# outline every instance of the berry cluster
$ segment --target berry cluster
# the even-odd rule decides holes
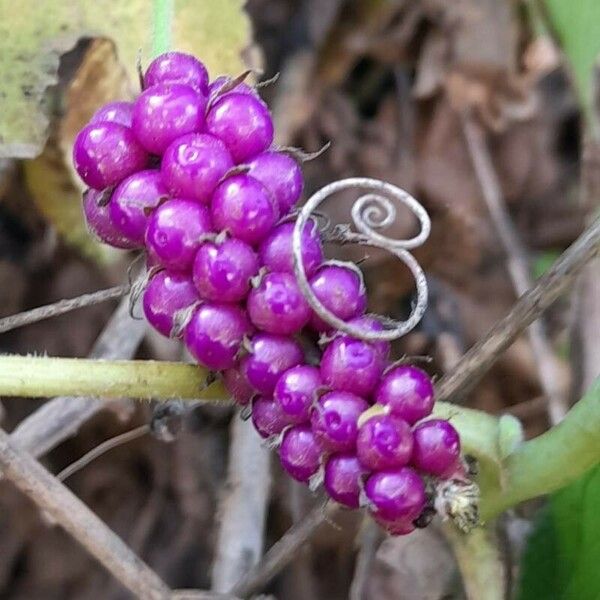
[[[425,522],[433,506],[432,490],[437,482],[463,476],[459,436],[449,421],[427,418],[433,409],[434,393],[431,379],[417,367],[390,363],[388,342],[369,342],[336,332],[314,312],[297,285],[292,252],[295,207],[304,185],[299,164],[290,154],[273,147],[273,125],[269,111],[252,86],[223,76],[210,83],[205,66],[192,56],[172,51],[153,60],[142,79],[144,89],[135,102],[113,102],[100,109],[78,135],[74,149],[75,168],[90,189],[83,200],[88,227],[103,242],[122,249],[146,248],[150,277],[142,299],[146,318],[162,335],[181,337],[196,361],[221,374],[226,387],[238,403],[251,409],[252,422],[261,436],[275,441],[283,468],[297,481],[314,484],[321,481],[330,498],[352,509],[366,504],[376,521],[393,534],[406,534]],[[367,332],[384,330],[383,322],[366,314],[367,296],[360,271],[354,264],[324,260],[320,233],[314,221],[309,221],[302,233],[302,261],[313,292],[321,304],[339,318]],[[321,342],[320,360],[309,363],[304,356],[307,344],[319,335]]]

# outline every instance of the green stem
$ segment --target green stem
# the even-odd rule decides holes
[[[460,432],[464,452],[478,457],[481,469],[479,481],[482,492],[481,515],[486,522],[507,508],[525,500],[549,493],[575,480],[600,461],[600,377],[570,412],[561,423],[533,440],[522,442],[519,422],[508,416],[498,418],[482,412],[443,402],[436,403],[435,414],[440,417],[450,419]],[[99,360],[2,355],[0,359],[0,396],[47,397],[59,395],[113,398],[130,397],[145,399],[170,399],[226,401],[229,397],[218,382],[206,386],[207,370],[195,365],[172,362],[142,361],[103,361]]]
[[[152,47],[153,58],[169,50],[172,45],[172,28],[174,7],[173,6],[173,0],[154,0],[153,17],[153,49]]]
[[[131,397],[143,399],[168,399],[179,398],[191,400],[196,399],[220,401],[229,397],[218,384],[206,385],[208,371],[196,365],[174,362],[148,361],[107,361],[92,359],[50,358],[44,357],[0,355],[0,396],[47,397],[60,395],[111,398]]]

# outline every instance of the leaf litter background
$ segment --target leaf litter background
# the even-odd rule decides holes
[[[177,1],[173,45],[206,59],[212,74],[242,72],[244,65],[263,66],[265,80],[280,72],[279,82],[262,90],[274,111],[279,143],[316,151],[329,140],[332,148],[305,168],[307,194],[336,179],[356,175],[378,177],[410,190],[430,210],[433,235],[417,256],[427,271],[431,292],[430,308],[418,329],[397,343],[396,355],[431,355],[430,373],[443,374],[516,300],[501,245],[494,232],[464,139],[460,116],[469,111],[485,129],[505,200],[523,241],[531,251],[533,272],[538,274],[581,232],[587,210],[578,197],[580,111],[560,55],[540,34],[524,6],[493,0],[376,0],[248,0],[246,21],[238,1]],[[74,134],[101,103],[136,93],[135,63],[138,47],[149,57],[152,26],[149,2],[113,0],[87,2],[20,2],[18,9],[4,0],[0,2],[1,66],[0,167],[0,316],[122,282],[131,259],[99,246],[87,236],[79,210],[80,187],[69,163]],[[198,407],[185,417],[175,440],[169,443],[147,436],[115,449],[71,477],[67,484],[174,588],[209,588],[220,501],[224,498],[231,408]],[[10,598],[98,598],[127,598],[121,588],[61,530],[51,525],[9,485],[0,482],[0,596]],[[375,600],[464,598],[455,564],[440,531],[431,528],[406,538],[386,539],[379,547],[367,580],[367,598]],[[267,589],[279,599],[346,598],[352,580],[362,519],[349,513],[338,528],[325,527]],[[548,428],[545,404],[526,337],[515,343],[464,402],[492,413],[510,412],[522,419],[530,437]],[[82,310],[1,336],[0,351],[85,357],[114,309],[108,304]],[[42,460],[55,473],[105,439],[149,421],[153,407],[122,401],[97,416]],[[385,257],[372,252],[363,264],[373,311],[394,315],[407,313],[412,283],[407,273]],[[269,546],[316,502],[308,493],[285,478],[275,463],[265,543]],[[566,394],[573,382],[569,362],[569,329],[574,314],[567,297],[545,319]],[[519,555],[540,503],[533,503],[512,516],[500,539],[514,585],[518,578]],[[179,347],[149,332],[137,356],[181,359]],[[9,431],[38,406],[36,402],[2,400],[1,425]],[[339,197],[327,206],[334,221],[347,222],[351,198]],[[362,259],[364,250],[331,248],[331,255]],[[401,219],[393,233],[406,234],[414,224]],[[545,512],[555,512],[572,499],[558,499]]]

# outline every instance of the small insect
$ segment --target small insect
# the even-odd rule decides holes
[[[457,527],[464,533],[468,533],[480,524],[479,515],[479,504],[480,496],[479,487],[474,482],[454,479],[440,481],[437,486],[436,495],[434,504],[437,511],[443,518],[450,518]]]

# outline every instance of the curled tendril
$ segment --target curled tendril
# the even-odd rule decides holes
[[[313,310],[325,321],[338,330],[363,340],[372,341],[393,340],[405,335],[417,325],[426,310],[428,295],[426,278],[419,264],[409,251],[423,244],[429,236],[431,225],[428,214],[421,204],[404,190],[383,181],[367,178],[349,178],[329,184],[311,196],[305,205],[301,208],[294,228],[292,244],[295,274],[301,291]],[[301,244],[303,228],[317,207],[333,194],[346,189],[359,189],[367,192],[356,200],[351,211],[354,226],[360,233],[347,232],[346,236],[348,241],[380,248],[392,253],[407,266],[415,278],[417,294],[417,299],[407,320],[399,321],[383,319],[385,329],[381,331],[366,331],[359,327],[352,326],[339,318],[322,305],[311,289],[303,265]],[[398,240],[387,237],[375,230],[387,228],[395,221],[397,212],[396,205],[391,199],[408,208],[417,218],[420,224],[420,232],[415,236],[406,240]]]

